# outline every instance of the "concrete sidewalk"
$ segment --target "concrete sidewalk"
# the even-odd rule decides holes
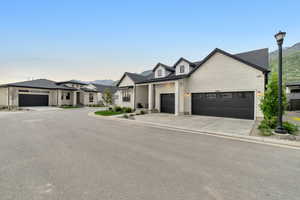
[[[155,113],[156,114],[139,115],[135,116],[135,121],[148,122],[157,123],[162,124],[168,126],[181,127],[186,129],[199,131],[206,132],[220,133],[227,134],[235,134],[240,135],[249,136],[254,124],[254,120],[248,120],[228,118],[215,117],[203,116],[192,116],[188,115],[182,116],[175,116],[171,114]]]

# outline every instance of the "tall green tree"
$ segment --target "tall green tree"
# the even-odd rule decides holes
[[[278,115],[278,73],[276,72],[272,72],[269,82],[267,86],[267,89],[261,102],[260,107],[264,115],[264,119],[268,121],[268,122],[272,122],[272,126],[275,123]],[[285,84],[283,84],[282,100],[283,104],[282,106],[283,108],[283,112],[286,110],[287,106],[287,101],[285,89]]]
[[[102,97],[103,101],[106,106],[111,105],[112,105],[113,101],[113,99],[112,94],[110,89],[106,88],[103,93]]]

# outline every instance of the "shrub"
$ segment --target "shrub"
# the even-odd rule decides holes
[[[121,110],[123,109],[119,106],[115,106],[114,109],[114,111],[119,112],[123,111]]]
[[[143,105],[140,103],[138,103],[137,106],[137,108],[143,108]]]
[[[114,109],[111,107],[109,107],[108,110],[111,111]]]
[[[131,113],[132,112],[132,108],[128,107],[123,107],[123,112],[127,113]]]
[[[264,120],[263,119],[258,127],[259,131],[260,130],[261,135],[265,136],[269,136],[272,135],[272,129],[270,127],[270,121]]]
[[[146,112],[142,110],[141,110],[140,114],[142,115],[146,114]]]
[[[126,114],[124,114],[123,117],[127,119],[130,117]]]
[[[296,133],[298,130],[298,126],[288,122],[283,122],[283,127],[286,131],[287,130],[288,133],[292,134],[296,134]]]

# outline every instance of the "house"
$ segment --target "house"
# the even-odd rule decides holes
[[[295,111],[293,110],[300,110],[300,83],[298,82],[289,82],[291,83],[287,83],[286,86],[287,102],[288,100],[289,110]]]
[[[231,54],[218,48],[214,50],[202,60],[197,62],[192,62],[184,58],[180,58],[174,65],[170,66],[160,63],[155,66],[150,74],[144,75],[125,72],[117,85],[118,87],[116,105],[130,107],[134,109],[142,108],[146,108],[150,111],[156,111],[164,113],[173,113],[176,115],[188,114],[189,115],[201,115],[238,118],[247,119],[253,119],[264,116],[259,107],[261,97],[264,93],[267,82],[268,66],[268,49],[262,49],[236,54]]]
[[[57,82],[45,79],[39,79],[35,80],[13,83],[2,85],[0,87],[0,106],[14,106],[18,107],[27,106],[51,106],[74,105],[72,106],[81,105],[91,105],[102,104],[102,94],[105,88],[107,88],[114,92],[116,91],[116,87],[110,86],[105,86],[97,84],[89,84],[82,82],[74,80],[67,81],[61,82]]]

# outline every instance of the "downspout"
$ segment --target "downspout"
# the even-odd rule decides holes
[[[10,109],[10,88],[8,86],[8,109]]]

